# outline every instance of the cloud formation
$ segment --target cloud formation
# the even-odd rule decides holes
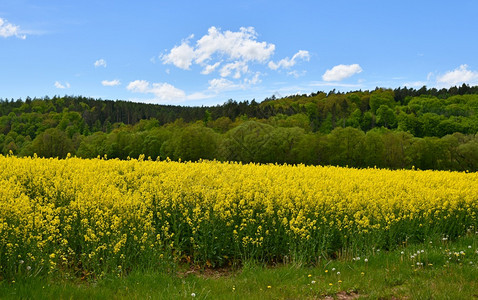
[[[103,86],[117,86],[121,84],[121,82],[117,79],[109,81],[108,80],[104,80],[101,82]]]
[[[54,84],[55,87],[59,89],[63,89],[70,88],[70,84],[67,82],[64,84],[62,84],[58,81],[57,80]]]
[[[209,80],[209,85],[208,90],[210,90],[217,93],[220,92],[224,91],[233,90],[240,88],[240,86],[229,80],[224,78],[214,78],[216,79]]]
[[[161,57],[164,64],[172,64],[179,68],[187,70],[190,69],[192,62],[195,57],[195,49],[188,45],[188,40],[184,40],[182,44],[171,49],[170,53]]]
[[[202,74],[206,75],[211,73],[215,71],[215,69],[222,63],[220,62],[216,62],[215,64],[211,65],[206,65],[201,73]]]
[[[341,65],[334,66],[332,69],[326,70],[322,77],[323,80],[328,82],[331,81],[341,81],[345,79],[361,72],[362,72],[362,68],[357,64],[346,65],[340,64]]]
[[[11,23],[10,23],[6,20],[2,18],[0,18],[0,37],[8,38],[9,37],[14,36],[21,39],[26,39],[26,35],[25,34],[21,34],[20,27]]]
[[[226,77],[231,76],[235,79],[237,79],[241,78],[242,74],[243,74],[247,73],[249,68],[248,67],[247,63],[243,61],[237,61],[235,62],[226,64],[226,65],[221,68],[220,72],[219,72],[221,77]]]
[[[136,80],[129,83],[127,87],[128,91],[147,94],[154,94],[156,98],[162,101],[175,101],[179,102],[187,100],[186,93],[182,90],[177,88],[170,84],[166,83],[151,83],[147,81],[143,80]]]
[[[266,63],[274,53],[275,45],[271,43],[257,41],[257,34],[253,27],[241,27],[238,32],[228,31],[223,31],[213,26],[208,29],[208,33],[197,40],[193,46],[189,45],[193,35],[186,39],[178,46],[173,47],[169,52],[160,57],[164,64],[172,64],[181,69],[188,70],[194,64],[203,67],[202,74],[209,74],[215,71],[223,61],[228,62],[219,70],[221,77],[232,77],[238,79],[249,70],[248,63],[252,62],[261,63]]]
[[[437,76],[437,83],[441,86],[448,87],[452,86],[461,85],[464,83],[473,85],[478,83],[478,71],[472,71],[468,69],[468,65],[464,64],[458,68],[452,71],[449,71],[442,75]]]
[[[261,77],[267,74],[256,69],[261,66],[273,70],[287,69],[287,74],[298,77],[306,71],[298,72],[292,69],[299,61],[310,61],[310,53],[305,50],[300,50],[291,57],[284,58],[276,62],[272,61],[276,45],[272,43],[258,40],[258,35],[253,27],[242,27],[237,31],[224,30],[213,26],[208,29],[207,34],[197,38],[191,35],[169,50],[159,56],[160,61],[166,65],[173,65],[179,69],[190,70],[199,67],[202,75],[209,75],[216,78],[208,80],[208,88],[199,93],[189,94],[166,83],[152,83],[142,80],[133,81],[128,86],[128,90],[134,92],[151,93],[162,100],[174,100],[182,97],[186,99],[200,99],[214,97],[221,92],[241,89],[245,90],[262,82]]]
[[[166,103],[177,103],[189,100],[197,100],[206,99],[214,97],[221,92],[242,89],[246,89],[252,85],[259,83],[260,81],[259,77],[260,73],[256,73],[250,78],[245,78],[238,83],[224,78],[216,78],[208,81],[209,85],[205,91],[188,94],[184,91],[168,83],[151,83],[145,80],[136,80],[131,82],[127,85],[126,89],[134,93],[153,94],[155,98],[154,100]]]
[[[310,55],[308,51],[304,50],[300,50],[290,59],[287,57],[281,60],[277,63],[272,62],[271,60],[268,65],[270,69],[275,70],[276,70],[280,68],[287,68],[287,69],[295,65],[298,59],[301,59],[305,61],[309,61],[310,59]]]
[[[95,68],[99,67],[101,66],[106,68],[107,64],[105,60],[103,59],[98,59],[100,60],[96,60],[94,63]]]
[[[136,80],[131,82],[130,82],[127,87],[127,90],[134,92],[145,93],[147,93],[150,87],[150,83],[148,81],[144,80]]]

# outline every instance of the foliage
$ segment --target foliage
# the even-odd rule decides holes
[[[440,90],[423,88],[418,90],[403,88],[393,90],[380,88],[370,91],[358,91],[343,93],[333,91],[327,94],[319,92],[308,95],[294,95],[278,99],[273,96],[258,104],[255,100],[238,102],[230,100],[221,105],[210,107],[187,107],[149,104],[104,100],[69,96],[20,100],[0,100],[0,153],[24,156],[65,157],[67,153],[86,158],[104,157],[125,159],[143,154],[147,157],[178,160],[216,159],[220,160],[265,163],[298,163],[360,167],[409,168],[468,171],[478,171],[478,137],[478,87],[463,86]]]

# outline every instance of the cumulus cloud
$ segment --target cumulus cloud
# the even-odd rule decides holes
[[[14,36],[21,39],[26,39],[26,35],[21,33],[20,27],[11,23],[10,23],[6,20],[2,18],[0,18],[0,37],[8,38],[9,37]]]
[[[134,92],[149,94],[149,93],[154,94],[157,99],[164,101],[179,101],[186,100],[186,93],[182,90],[177,88],[170,84],[166,83],[151,83],[147,81],[143,80],[136,80],[129,83],[127,87],[127,90]]]
[[[224,55],[233,60],[254,61],[263,62],[269,59],[275,49],[275,45],[270,43],[257,41],[257,34],[253,27],[241,27],[239,31],[235,32],[229,31],[222,32],[214,26],[209,28],[208,33],[202,37],[197,41],[196,54],[196,63],[202,63],[210,60],[214,54]]]
[[[273,53],[276,45],[256,41],[257,35],[253,27],[241,27],[239,31],[235,32],[229,31],[222,32],[215,27],[210,27],[207,34],[197,41],[196,55],[197,54],[196,62],[200,63],[211,60],[214,54],[224,55],[233,60],[256,61],[266,61]]]
[[[223,91],[236,89],[240,87],[239,86],[231,81],[227,79],[223,78],[217,78],[209,81],[209,85],[208,89],[215,92],[219,92]]]
[[[277,63],[272,62],[271,60],[268,65],[270,69],[275,70],[279,69],[280,68],[289,68],[295,65],[296,64],[298,59],[301,59],[305,61],[309,61],[310,59],[310,55],[308,51],[304,50],[300,50],[290,59],[287,57],[281,60]]]
[[[158,101],[166,103],[176,102],[182,102],[188,100],[197,100],[210,98],[214,96],[213,94],[209,93],[198,92],[187,95],[183,90],[179,89],[168,83],[151,83],[145,80],[136,80],[128,83],[127,90],[133,92],[147,94],[153,94],[155,97],[154,101]]]
[[[117,79],[109,81],[108,80],[104,80],[101,82],[103,86],[116,86],[121,84],[119,80]]]
[[[151,92],[156,95],[156,97],[160,98],[162,100],[178,100],[185,99],[186,97],[186,93],[182,90],[177,88],[170,84],[166,83],[153,83],[150,92]]]
[[[478,71],[472,71],[468,69],[468,65],[464,64],[458,68],[452,71],[449,71],[442,75],[436,77],[437,83],[441,86],[447,86],[445,87],[460,85],[464,83],[470,84],[475,85],[473,84],[478,84]]]
[[[70,88],[70,84],[67,82],[64,84],[62,84],[58,81],[57,80],[54,84],[55,87],[59,89],[63,89]]]
[[[191,94],[190,94],[186,96],[186,99],[189,100],[198,100],[212,98],[214,95],[201,92],[196,92]]]
[[[240,78],[242,74],[247,73],[248,69],[248,65],[243,61],[237,61],[235,62],[226,64],[226,65],[221,68],[220,73],[221,77],[227,77],[231,75],[232,75],[233,78],[238,79]]]
[[[195,57],[195,50],[188,43],[188,41],[184,41],[181,45],[172,48],[169,54],[162,56],[163,64],[172,64],[179,68],[187,70],[190,69],[192,62]]]
[[[247,64],[251,62],[264,63],[268,61],[273,54],[275,49],[275,45],[271,43],[257,41],[257,34],[253,27],[242,27],[237,31],[223,31],[213,26],[208,29],[208,33],[197,40],[193,46],[190,45],[191,36],[185,40],[178,46],[173,47],[170,52],[160,56],[163,64],[172,64],[181,69],[190,69],[191,65],[195,64],[203,67],[202,74],[209,74],[215,71],[224,59],[228,63],[221,68],[220,73],[223,77],[231,76],[235,78],[240,78],[248,69]]]
[[[260,76],[260,72],[256,72],[253,76],[249,78],[245,78],[241,81],[237,82],[232,81],[225,78],[216,78],[208,81],[209,85],[208,90],[217,93],[226,91],[242,89],[243,90],[250,88],[252,86],[257,84],[261,82]]]
[[[341,81],[358,73],[362,72],[362,68],[357,64],[346,65],[340,64],[341,65],[334,66],[332,69],[328,70],[323,74],[322,79],[325,81]]]
[[[94,66],[97,67],[106,67],[107,65],[105,60],[103,59],[98,59],[100,60],[96,60],[94,63]]]
[[[253,27],[242,27],[237,31],[223,30],[213,26],[208,29],[207,34],[196,38],[192,35],[185,39],[179,44],[161,54],[159,58],[164,65],[172,65],[184,70],[190,70],[197,66],[201,69],[200,73],[204,75],[213,75],[214,79],[208,80],[209,86],[203,93],[198,93],[195,97],[209,97],[223,91],[238,89],[246,89],[261,82],[261,78],[264,74],[255,69],[258,65],[268,67],[273,70],[284,69],[289,69],[288,72],[294,76],[298,76],[303,73],[294,72],[291,68],[301,61],[309,61],[310,55],[308,51],[301,50],[294,54],[291,58],[287,57],[277,62],[272,61],[275,49],[275,44],[264,41],[260,41],[257,33]],[[147,90],[151,93],[152,87],[141,81],[130,82],[130,91]],[[196,94],[186,94],[187,99]]]
[[[150,83],[148,81],[144,80],[136,80],[131,82],[130,82],[127,87],[127,90],[134,92],[145,93],[147,93],[150,87]]]
[[[215,69],[222,63],[220,62],[216,62],[215,64],[211,65],[206,65],[201,73],[202,74],[206,75],[211,73],[215,71]]]

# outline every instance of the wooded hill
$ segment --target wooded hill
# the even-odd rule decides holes
[[[478,86],[472,87],[465,85],[448,89],[417,89],[399,88],[394,90],[378,88],[372,91],[336,92],[319,92],[308,95],[296,95],[278,99],[271,97],[259,103],[254,100],[238,102],[230,100],[221,105],[206,107],[187,107],[95,99],[78,96],[53,97],[0,100],[0,151],[4,154],[12,153],[21,156],[37,155],[49,157],[65,157],[68,153],[86,158],[106,155],[110,158],[126,159],[144,154],[146,158],[197,160],[201,158],[248,162],[326,164],[360,167],[409,168],[477,171],[478,167]]]

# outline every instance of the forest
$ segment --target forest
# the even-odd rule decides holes
[[[464,85],[447,89],[409,88],[386,89],[380,88],[370,91],[316,93],[277,98],[273,96],[260,102],[255,100],[238,102],[231,99],[221,105],[194,107],[151,104],[95,99],[79,96],[64,96],[18,99],[0,99],[0,153],[20,156],[65,157],[69,154],[84,158],[102,157],[124,159],[142,157],[146,159],[196,161],[200,159],[264,163],[349,166],[359,168],[420,169],[478,171],[478,86]]]

